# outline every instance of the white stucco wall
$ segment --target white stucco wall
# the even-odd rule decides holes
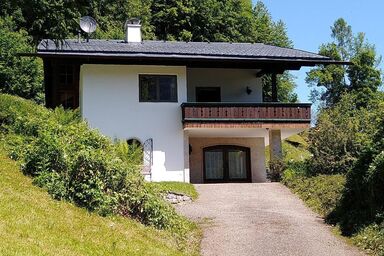
[[[186,74],[186,67],[156,66],[116,65],[102,65],[86,64],[81,66],[80,77],[80,101],[83,118],[87,120],[91,127],[99,129],[104,134],[112,138],[124,139],[137,138],[143,142],[149,138],[153,139],[154,155],[152,171],[152,181],[171,180],[184,181],[184,137],[181,119],[181,103],[187,101]],[[178,103],[157,103],[139,102],[139,89],[138,78],[139,74],[160,74],[177,75],[177,83]]]
[[[207,68],[187,68],[188,94],[188,101],[192,102],[196,101],[195,95],[196,87],[221,87],[221,98],[222,102],[262,102],[262,85],[261,78],[256,78],[257,70],[247,69],[229,69]],[[247,85],[253,91],[249,96],[246,92]]]

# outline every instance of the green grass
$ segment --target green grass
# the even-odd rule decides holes
[[[181,182],[154,182],[153,184],[162,192],[172,192],[181,194],[186,195],[190,197],[194,200],[198,199],[198,194],[193,184]]]
[[[296,176],[288,169],[284,174],[283,183],[302,199],[307,206],[324,218],[335,209],[342,195],[346,180],[344,175],[321,175],[313,177]],[[349,237],[342,236],[339,226],[335,226],[333,230],[335,234],[342,237],[347,243],[355,245],[363,250],[368,254],[382,256],[384,255],[384,221],[379,225],[375,223],[370,224],[363,228],[358,232]]]
[[[20,172],[18,164],[6,157],[4,152],[0,147],[0,255],[198,255],[200,235],[198,229],[191,237],[191,243],[189,247],[184,253],[178,250],[177,239],[170,233],[166,231],[160,231],[143,225],[133,220],[121,217],[102,217],[66,202],[53,200],[46,191],[33,185],[31,179]]]
[[[301,173],[297,173],[298,170],[287,169],[284,173],[282,182],[294,193],[300,197],[307,206],[324,218],[334,210],[342,196],[346,180],[345,175],[320,175],[312,177],[307,177]],[[380,224],[374,223],[369,224],[350,237],[342,236],[340,228],[337,224],[333,229],[333,233],[341,238],[349,244],[354,245],[362,249],[369,255],[373,255],[384,256],[384,221]],[[292,136],[283,141],[284,162],[299,162],[311,156],[310,152],[306,149],[308,145],[306,139],[306,133]],[[265,150],[269,158],[269,147]]]
[[[284,173],[282,182],[303,200],[305,204],[309,207],[314,211],[324,217],[325,217],[334,210],[342,195],[346,180],[345,175],[321,175],[313,177],[307,177],[303,176],[295,175],[289,169]]]

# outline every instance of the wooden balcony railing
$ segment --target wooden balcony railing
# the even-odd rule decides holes
[[[181,105],[182,109],[182,119],[183,123],[190,122],[237,122],[277,122],[292,123],[296,122],[303,123],[310,123],[311,117],[311,104],[305,103],[276,103],[271,103],[184,103]]]

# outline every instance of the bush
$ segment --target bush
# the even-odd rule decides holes
[[[357,97],[348,93],[341,100],[341,101],[332,108],[325,109],[320,112],[317,122],[316,127],[310,130],[309,137],[309,150],[312,154],[310,169],[314,175],[321,174],[329,174],[346,173],[355,163],[363,149],[367,145],[372,141],[372,136],[377,126],[377,115],[380,110],[379,103],[382,99],[378,96],[370,101],[367,108],[357,108],[355,104]]]
[[[381,122],[374,136],[373,143],[365,148],[353,168],[348,172],[345,193],[344,193],[339,207],[333,213],[330,217],[330,221],[334,223],[339,223],[343,234],[350,236],[358,231],[363,227],[375,223],[380,223],[384,221],[384,161],[384,140],[383,136],[384,128],[384,114],[383,112]]]
[[[0,17],[0,93],[7,93],[20,96],[40,103],[44,101],[43,86],[43,68],[42,61],[36,58],[28,57],[21,57],[17,54],[22,53],[33,52],[34,48],[31,43],[31,39],[28,35],[26,31],[21,30],[19,31],[15,30],[15,25],[10,17]]]
[[[297,173],[293,170],[289,169],[284,172],[282,182],[288,187],[296,194],[311,208],[316,212],[325,217],[335,209],[339,202],[343,192],[345,183],[345,176],[341,175],[321,175],[313,177],[307,177]]]
[[[285,168],[285,164],[283,160],[277,158],[269,161],[269,168],[267,172],[267,178],[272,181],[275,182],[277,182],[281,180],[282,175],[283,171]]]
[[[163,200],[161,196],[146,183],[140,172],[142,153],[139,148],[131,148],[124,142],[113,143],[97,131],[89,129],[86,123],[82,122],[77,111],[66,111],[60,108],[53,111],[13,96],[0,94],[0,132],[4,138],[11,157],[21,160],[23,173],[32,176],[35,184],[45,188],[55,198],[73,202],[77,205],[98,213],[102,215],[113,214],[119,214],[137,219],[143,223],[161,229],[171,229],[181,236],[193,225],[176,213],[173,207]]]

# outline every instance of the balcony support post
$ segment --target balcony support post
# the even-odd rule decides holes
[[[269,137],[270,155],[270,159],[273,160],[282,160],[283,158],[282,149],[281,130],[274,130],[270,129],[269,132]]]
[[[184,147],[184,168],[183,177],[183,181],[187,183],[190,183],[190,173],[189,158],[191,151],[191,150],[189,142],[189,136],[188,131],[184,131],[184,141],[183,139]]]
[[[272,102],[276,102],[278,101],[277,90],[277,75],[276,73],[272,73],[272,89],[271,87],[272,91]]]

